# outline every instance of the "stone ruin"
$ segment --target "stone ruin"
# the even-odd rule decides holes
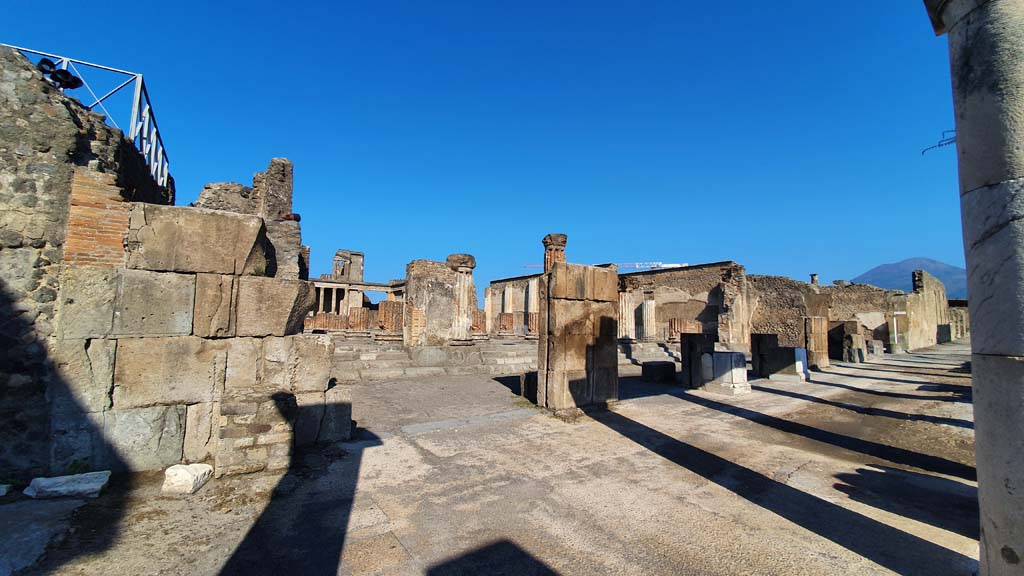
[[[275,158],[266,173],[256,175],[252,189],[233,185],[209,185],[195,207],[175,207],[173,180],[163,188],[152,179],[141,155],[122,133],[50,85],[30,63],[14,51],[0,47],[0,72],[5,80],[0,95],[0,176],[3,192],[0,198],[0,320],[3,324],[0,370],[5,393],[0,400],[0,423],[6,440],[0,450],[0,466],[13,480],[93,469],[152,470],[183,462],[213,461],[218,475],[286,468],[293,448],[349,438],[352,414],[345,388],[332,375],[333,342],[329,337],[302,334],[303,322],[314,303],[297,217],[291,213],[291,163]],[[308,421],[297,420],[295,407],[310,407]]]
[[[296,447],[349,438],[352,415],[346,383],[363,380],[449,374],[524,374],[522,391],[541,406],[568,416],[617,401],[619,366],[642,364],[650,378],[664,378],[669,369],[683,385],[731,394],[745,392],[748,355],[756,376],[799,379],[832,360],[858,362],[877,354],[919,348],[965,335],[968,322],[965,305],[949,306],[940,281],[916,271],[912,294],[861,285],[804,283],[782,277],[747,275],[743,266],[731,261],[619,275],[615,267],[565,263],[566,235],[545,236],[545,273],[490,282],[480,309],[474,282],[475,257],[453,253],[444,261],[412,260],[404,278],[383,283],[364,281],[365,253],[338,249],[330,273],[309,281],[309,247],[302,245],[300,217],[292,211],[293,165],[278,157],[247,186],[235,183],[208,183],[193,206],[174,206],[174,182],[158,187],[132,143],[76,102],[58,92],[20,55],[4,48],[0,57],[6,79],[0,107],[4,142],[14,142],[13,153],[0,154],[1,199],[0,242],[4,323],[16,328],[5,333],[2,372],[8,392],[0,403],[3,430],[12,441],[0,448],[0,464],[20,477],[85,469],[150,470],[180,463],[210,461],[219,475],[284,468]],[[384,294],[376,304],[366,293]]]

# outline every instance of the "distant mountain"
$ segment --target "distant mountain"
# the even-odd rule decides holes
[[[947,297],[953,299],[967,299],[966,270],[961,268],[923,257],[915,257],[895,263],[880,265],[852,279],[852,282],[874,285],[882,288],[900,290],[912,292],[912,272],[919,269],[924,270],[937,278],[945,284]]]

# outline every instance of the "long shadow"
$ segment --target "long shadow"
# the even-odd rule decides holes
[[[918,385],[927,384],[932,384],[932,382],[925,380],[916,380],[885,377],[880,377],[858,374],[852,374],[835,371],[830,369],[822,373],[837,376],[883,382],[890,382],[902,384]],[[965,388],[969,388],[969,386],[962,386]]]
[[[112,341],[78,339],[57,341],[54,346],[61,358],[51,358],[48,352],[51,348],[37,336],[34,323],[26,308],[15,305],[16,300],[28,297],[0,280],[0,439],[0,477],[20,485],[37,476],[53,476],[103,470],[123,473],[128,467],[124,458],[96,423],[103,421],[103,412],[108,406],[112,381],[104,382],[98,371],[89,370],[87,379],[75,366],[104,362],[113,352]],[[115,475],[100,497],[87,503],[76,511],[71,522],[73,528],[58,545],[52,544],[40,559],[30,558],[19,550],[12,551],[4,564],[10,569],[44,573],[58,572],[62,566],[77,558],[100,553],[112,547],[120,530],[132,481],[130,476]],[[69,372],[76,372],[74,383],[61,374],[62,363]],[[14,530],[33,530],[31,523],[15,526]],[[32,568],[25,564],[36,561]]]
[[[509,540],[500,540],[462,555],[430,567],[426,572],[426,576],[475,576],[479,575],[498,576],[559,576],[556,571]]]
[[[952,572],[969,573],[976,568],[977,562],[971,558],[789,486],[755,471],[683,442],[614,412],[593,414],[594,419],[627,438],[670,461],[695,473],[753,503],[884,567],[901,574],[943,574]]]
[[[892,398],[915,400],[966,403],[971,403],[971,399],[969,394],[965,396],[942,396],[920,395],[862,388],[835,382],[829,382],[818,379],[808,380],[814,384],[839,388],[859,393]]]
[[[938,457],[848,436],[757,412],[752,410],[724,403],[687,393],[677,395],[682,399],[701,406],[746,419],[774,429],[870,456],[894,463],[971,480],[977,480],[976,467]]]
[[[913,414],[880,408],[859,406],[859,405],[829,400],[791,391],[778,389],[755,385],[750,385],[753,390],[779,395],[852,411],[862,415],[883,417],[907,421],[918,421],[974,429],[974,423],[968,420],[942,417],[923,414]]]
[[[871,364],[862,364],[857,366],[856,369],[865,371],[904,374],[931,376],[964,380],[970,380],[970,372],[956,372],[957,368],[952,369],[902,370],[887,368],[878,368],[883,364],[873,363]]]
[[[363,449],[381,444],[379,437],[363,430],[358,441],[345,444],[345,461],[331,464],[330,460],[338,446],[316,446],[302,450],[293,448],[288,469],[275,487],[267,506],[223,567],[220,574],[226,576],[295,574],[333,576],[338,573],[359,472]],[[319,406],[297,407],[293,395],[280,393],[274,395],[275,404],[284,418],[290,422],[307,421],[307,416],[318,417],[326,407]]]
[[[846,494],[853,500],[977,540],[980,532],[980,519],[976,487],[967,485],[945,478],[882,466],[874,466],[870,468],[858,468],[855,473],[841,473],[834,477],[842,483],[835,484],[834,488]]]

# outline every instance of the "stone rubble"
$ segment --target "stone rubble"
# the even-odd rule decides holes
[[[44,478],[34,478],[29,485],[22,493],[26,496],[36,499],[59,498],[65,497],[74,498],[97,498],[107,484],[111,475],[111,471],[100,471],[64,476]]]
[[[213,466],[201,463],[194,464],[179,464],[169,467],[165,472],[165,479],[161,489],[162,494],[194,494],[208,482],[214,473]]]

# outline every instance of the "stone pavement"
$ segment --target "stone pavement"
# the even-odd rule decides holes
[[[143,476],[78,509],[68,531],[28,573],[123,574],[742,574],[970,574],[977,566],[978,533],[968,346],[957,343],[855,365],[839,364],[803,383],[755,380],[751,395],[726,397],[622,378],[622,400],[611,410],[569,425],[523,403],[503,383],[483,376],[441,377],[353,385],[354,418],[361,428],[353,442],[295,459],[289,473],[214,480],[196,494],[180,498],[160,497],[158,476]],[[0,499],[0,521],[6,530],[31,529],[10,521],[11,508],[39,503]],[[77,552],[96,540],[112,543],[87,555]]]

